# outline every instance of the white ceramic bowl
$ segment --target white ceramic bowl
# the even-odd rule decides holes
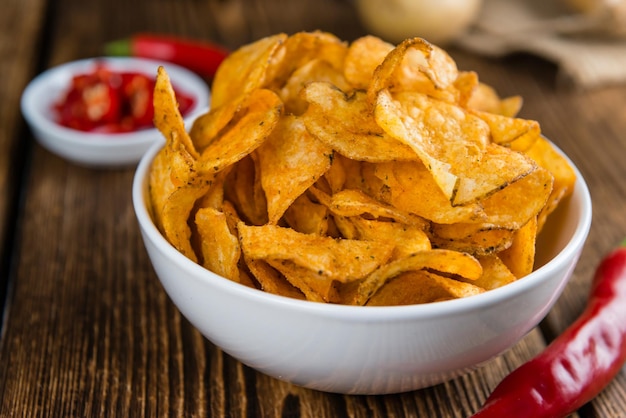
[[[150,149],[139,163],[133,185],[133,204],[147,251],[163,287],[183,315],[207,338],[227,353],[260,372],[299,385],[318,390],[351,394],[382,394],[408,391],[440,383],[468,371],[511,347],[544,318],[562,292],[577,262],[590,228],[592,208],[588,189],[579,171],[574,195],[557,209],[539,240],[537,260],[541,267],[527,277],[501,288],[467,298],[422,305],[387,307],[363,307],[332,305],[289,299],[242,286],[216,275],[186,258],[165,240],[153,223],[147,204],[147,174],[154,156],[161,149],[158,145]]]
[[[210,93],[207,84],[193,72],[173,64],[139,58],[121,58],[100,57],[80,60],[60,65],[45,71],[32,80],[22,94],[21,103],[22,113],[39,143],[50,151],[68,160],[81,165],[96,167],[115,167],[136,164],[145,152],[155,143],[163,143],[163,137],[154,127],[133,132],[112,134],[84,132],[59,125],[56,121],[52,106],[70,85],[71,79],[76,74],[92,72],[97,63],[102,63],[108,68],[114,70],[140,72],[152,77],[156,76],[158,65],[164,65],[174,86],[179,90],[195,99],[194,104],[185,117],[186,122],[192,121],[200,114],[206,112],[209,105]]]

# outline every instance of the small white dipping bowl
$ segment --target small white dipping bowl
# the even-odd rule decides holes
[[[186,258],[167,242],[153,223],[148,204],[148,174],[152,160],[162,146],[156,145],[149,150],[137,166],[132,192],[134,207],[146,249],[164,289],[183,315],[208,339],[225,352],[249,366],[270,376],[312,389],[348,394],[383,394],[409,391],[441,383],[466,372],[509,349],[544,318],[562,292],[577,262],[591,225],[592,206],[588,189],[579,171],[574,194],[554,212],[539,239],[537,259],[540,267],[521,280],[486,293],[462,299],[419,305],[384,307],[363,307],[334,305],[290,299],[243,286],[216,275]]]
[[[209,105],[209,88],[204,80],[191,71],[174,64],[133,57],[124,58],[98,57],[66,63],[45,71],[33,79],[23,92],[21,100],[21,111],[37,141],[50,151],[76,164],[93,167],[118,167],[136,164],[146,151],[155,143],[164,143],[163,137],[156,128],[148,128],[126,133],[97,133],[80,131],[62,126],[55,121],[53,104],[58,101],[69,87],[73,76],[92,72],[99,63],[114,71],[126,71],[142,73],[151,77],[156,77],[158,65],[163,65],[168,73],[174,87],[194,99],[194,103],[185,116],[186,123],[190,123],[200,114],[206,112]]]

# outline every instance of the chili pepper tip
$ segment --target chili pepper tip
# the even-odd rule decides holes
[[[104,51],[106,55],[111,56],[128,56],[132,55],[132,50],[130,41],[127,39],[122,39],[107,43],[104,47]]]

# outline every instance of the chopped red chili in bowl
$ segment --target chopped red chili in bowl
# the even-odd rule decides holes
[[[64,95],[53,105],[57,118],[58,123],[63,126],[82,131],[91,132],[115,133],[128,132],[153,127],[153,118],[154,114],[152,101],[155,82],[154,78],[138,72],[122,71],[116,71],[99,64],[92,72],[79,74],[72,77],[71,83]],[[194,98],[178,90],[176,96],[179,102],[179,108],[183,116],[194,105]]]

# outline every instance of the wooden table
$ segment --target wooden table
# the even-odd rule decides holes
[[[589,184],[594,202],[593,228],[572,279],[546,320],[509,351],[472,373],[429,389],[389,396],[343,396],[306,390],[262,375],[236,361],[206,340],[179,314],[162,289],[146,255],[133,212],[130,193],[134,169],[98,170],[74,166],[37,145],[21,116],[18,103],[24,86],[38,73],[56,64],[101,54],[103,43],[141,31],[154,31],[214,40],[232,48],[272,33],[319,29],[329,31],[348,41],[364,34],[350,0],[265,1],[239,0],[138,0],[134,1],[5,0],[0,22],[0,291],[4,307],[0,348],[0,417],[26,416],[85,417],[89,416],[356,417],[410,416],[431,417],[464,417],[470,415],[508,372],[540,351],[582,311],[592,273],[600,257],[626,236],[626,85],[583,92],[558,88],[556,67],[540,59],[522,55],[495,61],[450,48],[461,69],[476,69],[483,80],[497,88],[502,95],[523,94],[525,101],[522,116],[539,120],[545,133],[575,161]],[[581,417],[614,417],[626,415],[626,373],[622,372],[600,396],[577,413]]]

